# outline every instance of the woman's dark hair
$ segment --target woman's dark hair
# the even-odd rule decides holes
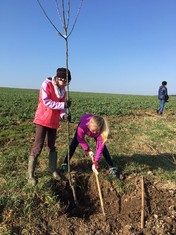
[[[58,68],[56,72],[56,75],[57,77],[66,79],[66,68]],[[68,70],[68,82],[72,81],[71,80],[71,74],[69,68]]]
[[[162,83],[163,87],[165,85],[167,85],[167,83],[168,82],[164,81]]]

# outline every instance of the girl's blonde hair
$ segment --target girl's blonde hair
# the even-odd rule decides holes
[[[107,121],[104,117],[98,116],[96,116],[96,115],[92,117],[92,120],[96,123],[97,127],[99,130],[100,134],[102,138],[103,143],[105,143],[107,140],[109,133],[109,126]]]

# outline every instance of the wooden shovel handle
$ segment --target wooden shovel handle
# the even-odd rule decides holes
[[[96,178],[97,185],[99,194],[100,202],[103,215],[105,216],[104,206],[103,201],[102,195],[99,182],[98,173],[97,175],[94,171],[94,174]],[[92,162],[94,161],[93,156],[91,156]]]

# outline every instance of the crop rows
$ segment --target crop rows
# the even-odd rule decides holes
[[[92,93],[74,92],[70,92],[69,96],[72,100],[72,105],[70,110],[72,117],[72,121],[78,121],[80,116],[85,113],[93,113],[98,115],[111,116],[127,115],[135,113],[136,110],[156,110],[159,104],[159,102],[156,96],[125,95],[117,94],[108,94]],[[7,88],[0,88],[0,126],[9,125],[13,124],[17,122],[22,122],[28,120],[32,120],[37,106],[39,90]],[[174,96],[169,98],[170,99],[166,106],[172,111],[175,112],[175,98]]]

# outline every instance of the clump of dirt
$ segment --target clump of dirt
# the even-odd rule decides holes
[[[74,186],[77,197],[78,205],[75,205],[72,191],[67,180],[64,189],[58,191],[57,187],[53,185],[53,190],[58,196],[60,201],[64,202],[65,208],[65,213],[57,217],[57,223],[53,223],[53,228],[59,235],[72,234],[93,235],[104,234],[109,235],[113,234],[124,235],[137,235],[141,234],[152,235],[158,235],[165,234],[172,235],[176,234],[176,187],[173,185],[164,185],[159,182],[155,182],[149,175],[144,177],[144,195],[145,207],[144,228],[141,230],[141,176],[131,175],[122,180],[110,179],[106,172],[99,174],[99,181],[103,198],[105,216],[103,215],[96,181],[94,174],[82,173],[77,170],[73,177],[74,179]]]

